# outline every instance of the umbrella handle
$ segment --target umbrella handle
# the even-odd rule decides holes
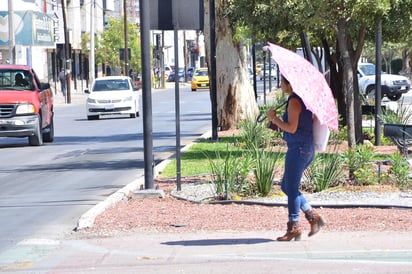
[[[259,122],[260,123],[264,121],[265,119],[266,121],[267,116],[266,118],[266,114],[260,113],[257,117],[256,122]],[[274,110],[275,112],[287,104],[287,101],[285,101]]]
[[[266,115],[265,115],[262,113],[261,113],[257,116],[256,121],[256,122],[261,123],[262,122],[267,118]]]

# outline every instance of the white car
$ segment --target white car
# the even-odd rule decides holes
[[[262,80],[266,77],[269,78],[269,71],[270,69],[271,78],[274,80],[276,80],[277,71],[276,70],[276,66],[274,65],[272,65],[271,69],[268,65],[264,67],[266,68],[262,68],[259,74],[259,79]],[[266,76],[265,74],[266,72]]]
[[[397,75],[389,74],[382,72],[381,77],[381,97],[386,96],[389,100],[393,101],[397,101],[401,98],[402,94],[407,93],[410,89],[411,84],[406,76]],[[370,63],[359,63],[357,71],[358,73],[358,81],[361,92],[368,96],[375,96],[375,74],[376,68],[374,64]]]
[[[89,94],[86,102],[87,120],[96,120],[100,118],[100,116],[107,115],[125,114],[130,116],[130,118],[134,118],[140,116],[140,111],[141,93],[138,88],[134,84],[130,77],[124,76],[110,76],[106,77],[95,78],[91,91],[85,89],[85,93]]]

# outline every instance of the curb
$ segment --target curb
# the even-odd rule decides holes
[[[95,218],[107,209],[114,205],[118,202],[124,199],[129,199],[136,190],[139,190],[142,185],[144,185],[144,174],[142,176],[136,179],[111,195],[107,198],[91,208],[80,217],[74,230],[77,231],[84,229],[93,227]],[[160,174],[163,169],[167,166],[175,156],[173,153],[171,156],[164,160],[154,167],[154,177]],[[185,146],[181,150],[181,152],[188,150],[196,141],[207,138],[211,136],[211,130],[199,136],[196,140]]]
[[[104,211],[112,206],[119,201],[124,199],[129,196],[144,183],[144,176],[141,176],[124,187],[114,193],[107,198],[90,209],[79,218],[75,231],[83,229],[92,227],[94,223],[95,218]]]

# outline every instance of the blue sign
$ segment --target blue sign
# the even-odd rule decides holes
[[[53,27],[53,21],[51,17],[43,13],[31,11],[16,11],[14,14],[14,28],[15,44],[18,45],[47,46],[54,46]],[[0,11],[0,45],[9,45],[9,40],[8,11]]]

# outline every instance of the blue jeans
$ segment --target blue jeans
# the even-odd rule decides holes
[[[299,221],[299,210],[306,211],[312,208],[311,207],[302,194],[299,189],[300,188],[301,180],[304,171],[314,159],[314,149],[313,144],[298,142],[296,143],[288,143],[288,148],[285,159],[284,173],[281,185],[281,189],[288,197],[288,215],[289,221],[293,221],[295,222]]]

